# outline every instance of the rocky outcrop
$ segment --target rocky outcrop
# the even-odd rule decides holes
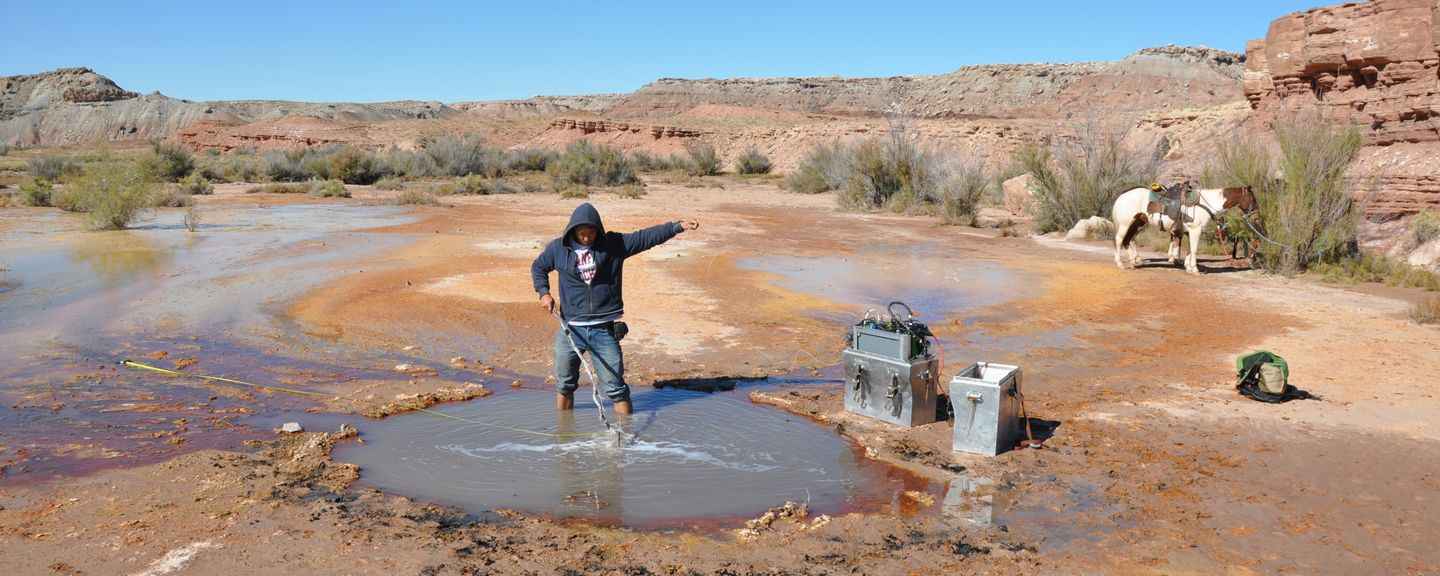
[[[551,121],[547,129],[530,144],[551,148],[559,149],[576,140],[583,139],[619,147],[629,151],[642,150],[653,154],[666,155],[683,153],[706,134],[701,130],[674,126],[600,120],[562,118]]]
[[[1362,127],[1369,146],[1361,152],[1357,170],[1382,176],[1381,187],[1369,210],[1373,220],[1388,220],[1413,214],[1427,207],[1440,209],[1440,115],[1440,0],[1376,0],[1318,8],[1280,18],[1271,24],[1265,37],[1247,44],[1247,67],[1244,79],[1244,94],[1256,112],[1254,120],[1266,124],[1297,110],[1318,109],[1330,117]]]
[[[1142,50],[1119,62],[1060,64],[1002,64],[965,67],[949,74],[879,78],[783,78],[703,80],[663,79],[644,86],[606,112],[611,117],[672,116],[705,104],[783,110],[812,114],[871,116],[897,113],[923,118],[1005,117],[1042,115],[1049,117],[1096,113],[1108,117],[1118,112],[1142,114],[1148,110],[1171,107],[1208,107],[1241,98],[1242,55],[1214,50],[1173,46]]]
[[[169,137],[183,128],[202,121],[217,125],[234,125],[293,117],[314,117],[343,123],[380,122],[404,119],[433,119],[451,117],[462,113],[440,103],[407,101],[369,104],[304,103],[280,101],[236,101],[196,102],[168,97],[158,93],[143,95],[123,90],[109,79],[85,68],[72,68],[25,76],[0,77],[0,144],[35,147],[91,144],[95,142]]]

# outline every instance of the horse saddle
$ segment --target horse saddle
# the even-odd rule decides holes
[[[1150,185],[1150,200],[1147,206],[1147,213],[1154,214],[1162,214],[1177,223],[1181,222],[1181,207],[1189,207],[1198,204],[1198,195],[1188,181],[1167,187],[1155,183]]]

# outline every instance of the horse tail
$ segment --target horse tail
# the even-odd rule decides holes
[[[1134,216],[1124,233],[1121,245],[1122,248],[1128,248],[1138,233],[1148,222],[1148,218],[1146,214],[1141,213]]]

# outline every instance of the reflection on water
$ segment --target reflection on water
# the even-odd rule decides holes
[[[103,288],[110,289],[143,272],[153,270],[170,258],[166,248],[140,234],[132,231],[113,231],[81,235],[73,243],[69,250],[69,257],[72,262],[85,264],[99,281]]]
[[[998,504],[1004,510],[1004,502],[997,503],[997,498],[1002,498],[1002,494],[994,480],[987,478],[971,478],[957,475],[949,484],[942,506],[942,513],[948,518],[986,526],[996,523],[995,510]]]
[[[893,505],[899,493],[920,481],[858,456],[850,443],[823,426],[754,404],[735,394],[709,394],[667,389],[636,391],[636,413],[625,426],[639,439],[620,447],[590,410],[556,414],[551,393],[510,392],[440,409],[444,412],[486,424],[471,424],[421,413],[400,415],[360,426],[365,444],[341,445],[334,454],[336,460],[359,464],[364,484],[425,500],[454,505],[476,513],[505,507],[614,525],[647,526],[684,524],[699,518],[746,518],[788,501],[807,502],[817,514]]]

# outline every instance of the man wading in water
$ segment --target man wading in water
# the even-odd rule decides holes
[[[550,242],[532,264],[532,279],[542,308],[553,314],[557,304],[550,292],[549,271],[558,271],[561,317],[575,335],[574,343],[583,352],[589,352],[605,393],[614,403],[617,414],[633,413],[629,389],[624,380],[623,356],[619,342],[624,335],[623,323],[616,324],[623,314],[622,285],[623,264],[625,259],[663,243],[683,231],[698,229],[698,222],[691,220],[669,222],[627,234],[606,232],[598,212],[591,204],[585,203],[576,208],[562,236]],[[563,329],[557,332],[554,346],[555,368],[557,380],[557,410],[571,410],[574,404],[573,394],[578,387],[580,361]]]

